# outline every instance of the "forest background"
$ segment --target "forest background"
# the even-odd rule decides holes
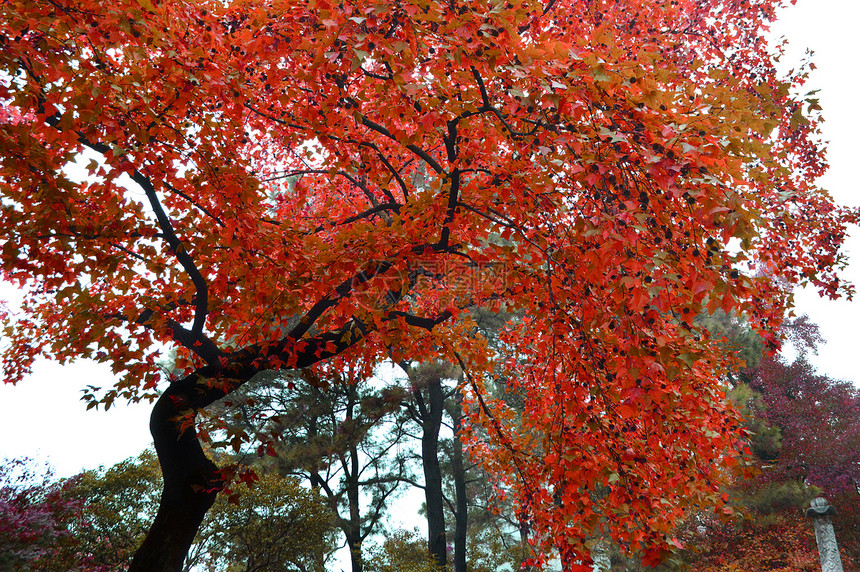
[[[0,456],[10,457],[31,456],[48,460],[55,468],[58,476],[70,476],[85,468],[113,464],[140,451],[151,441],[147,428],[150,409],[146,403],[130,407],[120,403],[108,412],[84,412],[85,403],[76,404],[82,390],[86,385],[109,386],[112,382],[111,371],[90,363],[80,362],[62,367],[55,364],[40,363],[31,377],[17,387],[0,387],[0,434],[7,436],[0,443]],[[856,137],[860,124],[854,99],[856,76],[850,72],[855,66],[851,27],[860,15],[860,8],[853,3],[836,0],[802,0],[796,5],[785,9],[774,31],[774,37],[786,36],[791,44],[783,63],[788,67],[802,60],[806,49],[815,50],[813,61],[817,68],[810,76],[808,89],[822,89],[819,95],[826,123],[822,127],[824,137],[830,141],[829,152],[830,171],[821,182],[840,203],[853,206],[860,205],[854,175]],[[857,384],[855,334],[860,312],[856,302],[819,300],[814,292],[798,292],[796,312],[808,314],[819,326],[826,341],[810,359],[820,372],[836,379],[848,379]],[[845,250],[855,258],[845,277],[856,283],[860,282],[860,265],[856,261],[856,253],[860,253],[860,238],[855,228]],[[42,404],[40,415],[53,420],[47,427],[27,412],[36,395]],[[4,290],[4,296],[14,302],[14,292]]]

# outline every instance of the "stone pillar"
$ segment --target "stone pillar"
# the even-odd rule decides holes
[[[807,509],[806,515],[813,519],[815,534],[819,552],[822,572],[844,572],[833,527],[829,517],[836,512],[835,508],[829,505],[824,497],[819,497],[811,500],[811,508]]]
[[[604,540],[602,538],[594,544],[590,551],[593,563],[592,568],[592,572],[608,572],[611,567],[611,560],[608,548]]]

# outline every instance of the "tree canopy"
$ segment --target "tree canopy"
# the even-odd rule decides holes
[[[3,277],[26,290],[22,310],[5,316],[4,381],[20,382],[39,355],[62,361],[84,357],[111,364],[118,382],[97,398],[107,407],[117,398],[156,398],[151,427],[165,482],[159,510],[132,570],[177,570],[224,479],[197,441],[194,415],[266,369],[318,371],[347,364],[368,374],[383,360],[444,358],[462,367],[466,445],[514,499],[541,558],[555,549],[570,570],[589,560],[585,539],[598,531],[657,560],[684,505],[716,492],[713,476],[738,444],[736,419],[725,403],[721,379],[734,358],[693,318],[720,309],[746,315],[771,349],[794,284],[812,284],[831,297],[846,291],[837,278],[846,226],[857,214],[838,207],[814,182],[827,166],[817,136],[817,99],[802,93],[803,72],[780,79],[763,35],[779,1],[691,0],[403,0],[391,3],[374,0],[160,0],[7,0],[0,8],[0,261]],[[513,313],[499,335],[511,354],[500,356],[489,348],[468,310]],[[484,390],[484,382],[499,373],[525,406],[519,416]],[[177,349],[173,378],[163,380],[156,359],[166,348]]]

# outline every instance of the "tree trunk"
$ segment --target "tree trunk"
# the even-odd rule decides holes
[[[345,474],[349,515],[349,525],[350,531],[347,535],[347,543],[350,549],[352,564],[352,572],[362,572],[363,568],[363,563],[361,543],[361,525],[360,498],[358,470],[358,450],[352,447],[350,451],[351,457],[352,472]]]
[[[363,559],[360,545],[360,541],[356,540],[350,536],[347,536],[347,545],[350,551],[350,555],[352,570],[352,572],[362,572],[363,568]]]
[[[148,535],[136,553],[128,572],[179,572],[205,515],[214,502],[222,484],[217,466],[205,456],[193,424],[183,430],[179,425],[179,417],[189,414],[190,401],[184,393],[189,384],[177,382],[169,387],[155,404],[150,420],[150,427],[164,480],[160,505]]]
[[[437,378],[427,383],[428,397],[428,408],[423,420],[422,445],[422,458],[425,481],[425,496],[428,527],[428,550],[431,556],[438,565],[443,568],[447,566],[447,542],[446,538],[441,470],[438,455],[438,443],[444,405],[444,395],[442,390],[441,379]],[[421,400],[419,393],[416,398]]]
[[[212,505],[223,484],[218,468],[203,452],[195,427],[196,413],[239,388],[266,367],[269,359],[278,359],[280,363],[289,362],[296,371],[338,354],[361,339],[354,324],[310,338],[302,338],[312,324],[312,319],[296,327],[273,348],[256,343],[226,356],[209,341],[203,338],[211,347],[199,354],[209,363],[182,379],[172,382],[155,404],[150,420],[150,428],[164,481],[160,505],[152,526],[130,565],[129,572],[181,572],[184,561],[206,513]],[[200,339],[179,340],[193,351],[199,351]],[[291,344],[301,337],[303,346],[301,351],[293,351]],[[326,302],[317,308],[321,312],[327,307]],[[188,422],[181,426],[183,418]]]
[[[449,411],[454,421],[452,468],[455,492],[455,510],[454,565],[455,572],[467,572],[467,557],[466,553],[467,545],[468,510],[466,491],[466,476],[465,472],[463,444],[460,438],[460,433],[462,418],[462,397],[458,390],[456,394],[454,407]]]
[[[343,465],[348,504],[351,534],[346,535],[350,551],[353,572],[363,572],[363,562],[361,542],[362,538],[361,521],[360,492],[359,473],[360,473],[358,448],[354,444],[349,447],[349,463]],[[345,412],[345,419],[348,423],[354,419],[354,410],[356,406],[356,395],[355,386],[348,387],[347,406]]]

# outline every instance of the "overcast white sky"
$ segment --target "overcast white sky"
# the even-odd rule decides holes
[[[51,461],[59,476],[69,476],[85,468],[109,465],[136,454],[151,442],[148,429],[149,405],[117,406],[106,412],[85,412],[80,391],[85,385],[110,386],[114,381],[109,369],[84,362],[64,366],[43,362],[37,365],[33,374],[17,386],[0,386],[0,457],[33,456]],[[783,20],[774,29],[775,34],[788,36],[792,49],[784,61],[799,62],[806,48],[814,50],[817,69],[812,74],[809,89],[821,88],[820,97],[825,117],[824,136],[831,142],[829,156],[831,171],[821,182],[843,204],[860,205],[857,180],[860,122],[857,106],[860,79],[858,75],[857,24],[860,19],[860,0],[801,0],[783,12]],[[860,302],[823,301],[813,292],[802,292],[797,295],[798,313],[806,313],[820,325],[827,342],[814,360],[820,371],[835,377],[860,382],[856,363]],[[860,282],[860,232],[855,228],[846,250],[856,258],[845,276],[856,284]]]
[[[828,150],[830,170],[820,181],[842,205],[860,206],[860,187],[857,172],[860,149],[860,117],[857,106],[857,91],[860,87],[858,59],[860,55],[856,46],[857,24],[860,19],[860,3],[856,0],[799,0],[796,5],[784,10],[781,19],[773,29],[776,36],[783,35],[789,39],[791,49],[783,61],[784,65],[799,61],[807,48],[814,51],[813,61],[817,67],[810,76],[809,89],[820,89],[819,96],[825,119],[823,135],[830,143]],[[860,386],[860,370],[857,362],[860,319],[860,297],[855,302],[822,300],[812,291],[803,291],[796,294],[797,313],[806,313],[820,326],[827,343],[812,360],[821,372],[838,379],[850,380]],[[845,251],[852,257],[845,277],[856,285],[860,283],[860,230],[853,228]]]

